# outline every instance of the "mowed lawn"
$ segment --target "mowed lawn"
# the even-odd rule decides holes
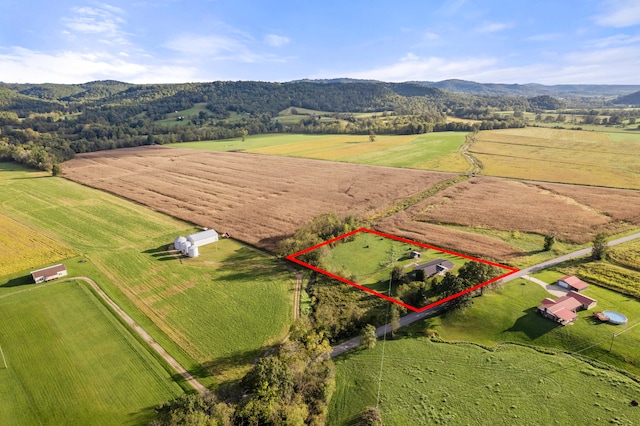
[[[153,408],[162,402],[178,396],[183,392],[167,372],[133,336],[114,317],[82,283],[74,281],[43,286],[5,296],[0,298],[0,344],[7,366],[0,358],[0,424],[9,425],[57,424],[61,425],[80,424],[90,425],[109,424],[117,425],[146,423],[154,417]]]
[[[522,129],[512,129],[483,131],[479,132],[470,152],[482,162],[484,175],[567,183],[623,188],[640,189],[640,133],[609,133],[529,127]]]
[[[412,272],[414,266],[437,259],[449,260],[459,267],[466,263],[467,259],[436,250],[430,249],[370,233],[362,232],[357,234],[352,241],[341,242],[326,251],[325,266],[331,272],[348,279],[352,279],[357,283],[385,294],[388,292],[388,283],[394,266],[403,266],[407,275]],[[411,259],[409,255],[414,250],[420,252],[422,257],[418,259]],[[395,294],[395,285],[391,292]]]
[[[42,173],[23,170],[8,171],[13,167],[7,165],[0,175],[0,204],[4,213],[75,250],[81,257],[68,263],[69,275],[87,275],[94,279],[102,288],[180,362],[209,385],[223,380],[236,378],[249,368],[253,359],[267,345],[274,343],[286,335],[293,316],[292,301],[294,278],[279,261],[236,241],[226,240],[201,248],[199,259],[182,258],[166,251],[177,235],[187,235],[198,230],[190,225],[141,206],[60,178],[46,177]],[[0,292],[15,290],[15,275],[0,281]]]
[[[460,425],[493,424],[516,425],[569,424],[575,425],[598,424],[640,424],[640,410],[630,404],[640,393],[640,384],[617,372],[598,368],[565,354],[547,355],[528,348],[512,345],[504,345],[493,351],[488,351],[475,345],[435,343],[424,337],[379,341],[375,349],[355,351],[336,360],[336,390],[329,409],[328,425],[344,425],[352,423],[366,406],[376,406],[378,393],[380,389],[379,407],[385,425],[451,424]]]
[[[465,141],[466,132],[440,132],[417,135],[377,135],[374,142],[369,141],[369,135],[317,135],[273,134],[249,136],[243,143],[240,139],[183,143],[168,145],[182,148],[225,151],[243,151],[269,155],[288,156],[363,164],[454,172],[463,172],[469,168],[469,164],[458,151]]]

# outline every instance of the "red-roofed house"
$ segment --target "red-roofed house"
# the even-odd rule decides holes
[[[589,309],[597,305],[597,301],[596,300],[574,291],[570,291],[565,295],[553,300],[549,298],[545,298],[537,309],[538,312],[545,317],[553,320],[563,325],[566,325],[574,321],[577,317],[576,310],[583,309]]]
[[[566,276],[559,279],[556,283],[561,287],[566,288],[570,290],[581,291],[587,288],[588,284],[584,282],[575,276]]]

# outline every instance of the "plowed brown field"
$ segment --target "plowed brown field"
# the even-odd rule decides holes
[[[405,212],[404,221],[393,217],[396,227],[407,229],[421,225],[413,225],[407,222],[420,223],[424,222],[460,225],[510,231],[530,232],[544,235],[553,234],[563,240],[578,243],[587,243],[597,232],[620,232],[640,225],[640,191],[586,187],[558,184],[547,184],[491,178],[474,178],[467,181],[457,184],[413,206]]]
[[[285,158],[242,153],[207,152],[159,147],[142,147],[84,154],[63,164],[64,177],[86,185],[116,194],[193,223],[229,233],[234,237],[273,251],[277,241],[288,235],[317,215],[327,212],[368,216],[428,188],[437,182],[451,178],[452,174],[301,159]]]
[[[64,176],[80,183],[116,194],[193,223],[230,233],[235,238],[274,251],[278,242],[317,215],[327,212],[369,217],[456,175],[415,170],[228,152],[210,152],[159,147],[142,147],[85,154],[63,164]],[[498,238],[438,225],[447,224],[555,235],[566,242],[587,243],[598,231],[617,232],[640,226],[640,191],[588,187],[477,177],[454,185],[376,224],[377,229],[437,246],[503,261],[524,254],[523,250]]]

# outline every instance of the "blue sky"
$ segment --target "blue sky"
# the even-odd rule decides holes
[[[113,79],[135,83],[159,83],[230,80],[290,81],[295,79],[348,77],[394,81],[460,79],[498,83],[589,84],[640,84],[640,0],[522,0],[370,1],[171,0],[92,1],[88,0],[1,0],[0,5],[0,82],[79,83],[102,79]]]

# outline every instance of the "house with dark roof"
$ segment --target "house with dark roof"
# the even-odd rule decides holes
[[[575,276],[564,276],[557,281],[557,284],[561,287],[578,292],[583,290],[587,288],[588,284],[584,282]]]
[[[418,265],[413,268],[414,273],[420,270],[424,271],[425,277],[429,277],[452,269],[456,266],[451,262],[452,261],[440,259],[436,259],[431,261],[424,264]]]
[[[545,317],[553,320],[563,325],[566,325],[576,320],[578,310],[587,310],[596,306],[597,302],[596,300],[574,291],[570,291],[565,295],[554,300],[549,298],[545,298],[537,309],[538,313]]]
[[[36,270],[31,272],[32,277],[35,283],[39,283],[44,282],[65,276],[67,275],[66,267],[62,264],[58,264],[49,267]]]

